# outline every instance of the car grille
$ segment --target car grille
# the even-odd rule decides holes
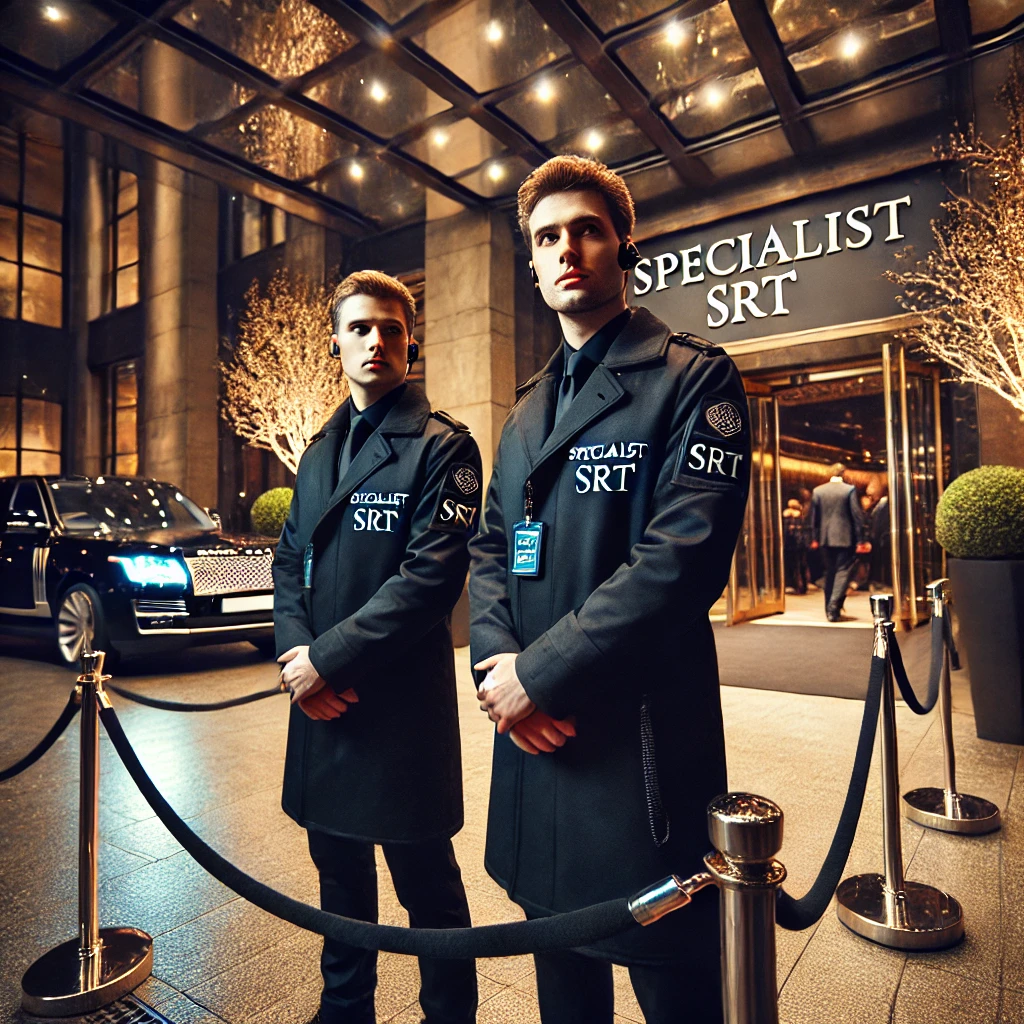
[[[214,556],[201,555],[185,559],[193,584],[193,592],[196,597],[273,589],[271,568],[273,556],[271,551],[258,555]]]
[[[137,615],[187,615],[187,609],[184,599],[173,599],[169,600],[155,599],[136,599],[135,604]]]

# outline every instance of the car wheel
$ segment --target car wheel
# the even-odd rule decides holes
[[[87,640],[92,649],[106,651],[106,664],[111,665],[118,655],[111,646],[106,632],[102,609],[98,595],[90,586],[81,583],[71,586],[62,596],[59,603],[56,623],[57,645],[61,661],[68,666],[77,666]]]
[[[272,659],[276,657],[276,642],[274,637],[264,638],[249,641],[265,658]]]

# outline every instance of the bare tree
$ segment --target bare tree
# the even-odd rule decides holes
[[[1015,50],[1008,80],[996,98],[1008,115],[1009,129],[996,146],[980,139],[974,128],[951,138],[945,154],[963,166],[966,194],[950,193],[950,198],[942,204],[947,216],[931,223],[936,246],[911,269],[887,275],[904,289],[899,298],[906,308],[921,315],[921,323],[905,332],[908,339],[949,365],[957,379],[991,389],[1024,414],[1024,58]]]
[[[246,293],[246,305],[238,321],[237,338],[230,358],[222,363],[222,414],[232,429],[250,445],[270,450],[295,474],[304,449],[349,392],[339,361],[331,360],[326,347],[332,332],[327,289],[282,269],[276,273],[263,294],[255,280]]]

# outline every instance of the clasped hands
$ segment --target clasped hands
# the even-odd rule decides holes
[[[281,675],[282,680],[292,694],[291,703],[297,703],[302,711],[309,717],[316,720],[329,720],[337,718],[347,710],[349,703],[357,703],[359,699],[352,687],[338,695],[316,671],[309,658],[309,645],[302,645],[291,648],[276,660],[284,666]]]
[[[576,735],[574,719],[556,720],[536,708],[520,682],[515,668],[516,654],[504,653],[487,658],[473,666],[475,670],[488,672],[477,693],[482,708],[496,724],[499,734],[509,733],[512,740],[519,748],[530,754],[550,753],[564,745],[567,739]]]

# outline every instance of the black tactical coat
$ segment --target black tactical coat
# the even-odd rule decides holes
[[[686,335],[676,336],[646,309],[638,308],[552,433],[552,425],[563,364],[562,345],[542,372],[526,384],[504,427],[479,534],[471,543],[471,638],[474,663],[499,652],[518,652],[517,673],[537,708],[559,719],[575,714],[577,735],[553,754],[525,755],[505,736],[495,736],[486,854],[487,871],[531,914],[561,912],[633,893],[673,872],[685,877],[701,869],[709,845],[705,811],[709,800],[726,789],[726,767],[715,648],[707,612],[724,589],[746,502],[750,457],[747,403],[735,365],[720,349]],[[684,956],[692,935],[717,952],[714,896],[650,926],[600,946],[597,952],[624,963],[656,963]],[[545,524],[539,578],[509,573],[513,528],[532,489],[533,517]],[[645,751],[653,766],[645,773]]]
[[[461,592],[468,567],[467,538],[477,525],[480,490],[480,458],[476,443],[464,427],[442,413],[432,413],[424,392],[411,384],[352,461],[343,479],[337,482],[338,456],[350,425],[349,402],[343,404],[301,458],[290,512],[275,557],[275,631],[278,654],[307,643],[313,666],[338,693],[354,687],[360,700],[335,721],[314,721],[295,705],[290,716],[283,793],[283,809],[301,825],[372,842],[416,841],[453,836],[463,823],[462,779],[450,613]]]

